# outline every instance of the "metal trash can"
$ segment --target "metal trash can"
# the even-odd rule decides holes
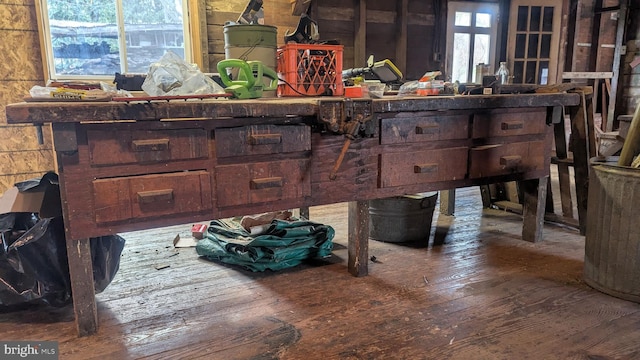
[[[423,193],[379,199],[369,201],[369,238],[374,240],[386,242],[409,242],[422,241],[428,243],[432,222],[433,215],[438,195],[437,191],[436,192]]]
[[[584,280],[590,286],[609,295],[640,303],[640,225],[638,221],[640,217],[640,169],[617,165],[617,157],[600,158],[591,158],[591,169],[589,183],[587,222],[585,245]]]

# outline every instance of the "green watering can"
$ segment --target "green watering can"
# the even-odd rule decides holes
[[[263,64],[261,61],[246,61],[239,59],[226,59],[221,61],[216,65],[221,79],[225,86],[225,91],[232,94],[234,98],[241,99],[253,99],[262,97],[263,91],[277,90],[278,77],[276,72]],[[239,69],[237,79],[232,81],[226,69],[235,69]],[[268,85],[264,85],[264,77],[271,79]]]

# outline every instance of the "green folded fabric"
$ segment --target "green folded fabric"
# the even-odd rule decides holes
[[[295,266],[306,259],[330,257],[333,246],[332,240],[335,233],[334,229],[330,226],[308,221],[295,221],[273,220],[265,232],[254,237],[242,227],[236,220],[213,220],[210,225],[204,238],[199,241],[196,247],[196,252],[207,259],[242,266],[254,272],[263,271],[269,269],[274,271]]]

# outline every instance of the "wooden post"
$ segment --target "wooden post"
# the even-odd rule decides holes
[[[403,71],[406,71],[407,57],[407,40],[408,8],[408,0],[401,0],[397,2],[396,17],[396,25],[397,23],[396,36],[397,39],[396,44],[396,60],[395,64],[399,69],[403,69]]]
[[[366,17],[367,19],[366,0],[359,0],[356,5],[356,8],[354,22],[355,29],[354,38],[354,67],[360,67],[364,66],[366,59]]]
[[[547,189],[547,184],[550,177],[544,177],[539,179],[527,180],[520,182],[523,192],[523,224],[522,237],[524,241],[537,242],[542,241],[543,237],[543,231],[545,208],[545,204]]]
[[[368,201],[355,201],[348,204],[348,225],[349,229],[348,240],[348,271],[356,277],[368,275],[368,250],[369,228],[369,224]]]

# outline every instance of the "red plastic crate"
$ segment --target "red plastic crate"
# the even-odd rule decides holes
[[[285,81],[280,81],[277,92],[279,96],[341,96],[345,93],[342,78],[342,63],[343,45],[324,45],[291,43],[278,48],[277,55],[277,62],[278,76]]]

